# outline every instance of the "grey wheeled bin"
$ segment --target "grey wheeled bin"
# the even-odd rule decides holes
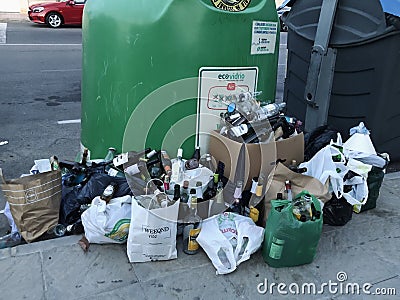
[[[344,138],[348,137],[350,128],[363,121],[371,131],[371,137],[378,152],[388,152],[394,160],[400,159],[400,32],[399,17],[385,13],[379,0],[298,0],[290,2],[291,10],[282,18],[288,27],[288,56],[284,95],[288,112],[300,119],[305,120],[306,129],[311,130],[320,125],[327,124],[339,130]]]

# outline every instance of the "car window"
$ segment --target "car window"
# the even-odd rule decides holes
[[[75,4],[85,4],[86,0],[75,0]]]

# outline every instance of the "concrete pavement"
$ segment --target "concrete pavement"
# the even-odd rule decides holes
[[[370,293],[383,288],[390,292],[396,289],[397,296],[369,295],[368,299],[397,299],[400,292],[400,212],[399,208],[400,180],[400,172],[386,174],[377,203],[377,208],[360,214],[354,214],[352,220],[343,227],[324,226],[316,257],[311,264],[297,267],[274,269],[265,264],[259,251],[238,267],[236,271],[227,275],[215,275],[215,269],[204,252],[190,257],[181,251],[181,243],[178,239],[178,259],[169,261],[130,264],[126,254],[126,245],[91,245],[89,252],[85,254],[77,243],[81,236],[73,236],[18,246],[0,250],[0,268],[1,272],[0,291],[1,299],[208,299],[278,299],[282,297],[276,288],[279,283],[300,287],[305,284],[315,284],[318,292],[322,284],[337,283],[337,291],[324,288],[324,293],[310,296],[291,294],[286,286],[287,299],[300,299],[304,298],[319,299],[367,299],[366,294],[352,295],[351,290],[346,294],[344,283],[357,284],[361,287],[367,283],[371,283]],[[340,282],[337,278],[338,272],[346,272],[347,280],[342,282],[343,292],[340,292]],[[275,283],[272,296],[269,289],[264,295],[257,292],[265,290],[265,284],[269,285]]]

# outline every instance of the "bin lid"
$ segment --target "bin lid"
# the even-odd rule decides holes
[[[400,0],[380,0],[382,7],[384,12],[397,16],[400,16]]]
[[[332,46],[346,45],[365,41],[378,36],[382,35],[387,32],[385,16],[380,0],[370,0],[366,1],[354,0],[340,0],[337,7],[335,19],[331,33],[330,44]],[[318,27],[319,17],[323,0],[291,0],[286,4],[292,7],[290,11],[282,17],[285,24],[299,35],[305,38],[314,41],[317,28]]]

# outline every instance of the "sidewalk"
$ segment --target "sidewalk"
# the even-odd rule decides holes
[[[0,12],[0,23],[15,22],[29,22],[28,14],[26,13],[12,13]]]
[[[287,299],[367,299],[361,290],[359,295],[340,293],[340,282],[337,278],[338,272],[346,272],[348,278],[344,283],[354,283],[362,287],[366,283],[373,284],[369,291],[374,292],[378,288],[396,288],[398,296],[400,292],[400,212],[399,208],[400,180],[400,172],[386,174],[377,203],[377,208],[360,214],[354,214],[352,220],[343,227],[324,226],[316,257],[311,264],[297,267],[273,269],[264,263],[260,251],[253,255],[250,260],[241,264],[235,272],[227,275],[215,275],[215,269],[204,252],[191,256],[182,253],[180,240],[178,240],[178,259],[169,261],[129,264],[126,252],[126,245],[91,245],[89,252],[85,255],[77,243],[81,236],[73,236],[18,246],[13,248],[0,250],[0,266],[1,274],[0,287],[2,299],[169,299],[279,299],[283,297],[278,293],[277,286],[281,282],[287,285],[310,283],[315,284],[318,291],[323,283],[338,282],[337,293],[330,293],[326,286],[323,294],[307,296],[289,294]],[[257,290],[258,284],[262,290],[266,279],[269,284],[276,283],[273,293],[260,294]],[[396,296],[370,296],[375,299],[396,299]]]

